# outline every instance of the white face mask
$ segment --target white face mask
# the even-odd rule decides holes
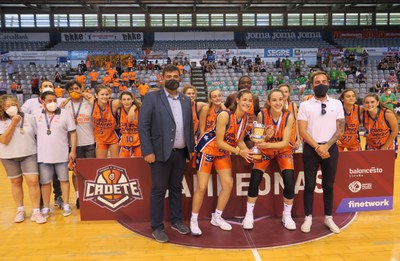
[[[11,117],[15,116],[16,114],[17,116],[18,111],[18,107],[14,105],[12,106],[10,106],[5,112]]]
[[[58,106],[56,102],[53,102],[46,104],[46,107],[48,111],[53,112],[58,108]]]

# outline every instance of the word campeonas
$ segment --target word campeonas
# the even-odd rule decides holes
[[[282,194],[281,190],[283,190],[283,180],[279,172],[275,172],[271,174],[264,173],[260,186],[259,191],[259,196],[267,195],[271,193],[278,195]],[[236,186],[234,189],[234,193],[238,196],[247,196],[249,184],[250,184],[250,173],[237,173],[236,178]],[[215,192],[213,188],[217,188],[217,193],[218,195],[221,188],[219,180],[217,178],[217,184],[213,184],[213,180],[209,179],[207,190],[207,197],[213,197]],[[304,172],[301,170],[298,174],[295,185],[295,192],[297,195],[300,190],[304,190]],[[323,192],[322,187],[322,172],[318,171],[317,173],[315,193],[321,194]],[[192,197],[192,192],[189,188],[188,184],[185,177],[182,182],[182,194],[187,197]],[[196,187],[197,183],[197,175],[194,175],[193,183],[193,187]]]

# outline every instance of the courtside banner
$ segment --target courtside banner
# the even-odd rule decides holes
[[[338,166],[335,185],[335,198],[340,199],[339,205],[336,210],[337,213],[344,212],[387,210],[393,208],[394,161],[394,150],[383,150],[381,151],[363,151],[362,153],[356,152],[347,152],[340,154],[341,158]]]
[[[118,220],[149,221],[151,182],[151,173],[148,164],[141,158],[116,158],[114,159],[77,159],[77,166],[78,183],[80,195],[80,211],[82,220]],[[364,151],[362,152],[344,152],[340,154],[335,184],[335,190],[334,211],[339,212],[349,212],[393,209],[394,151]],[[259,190],[259,196],[255,210],[255,216],[278,216],[282,214],[283,194],[283,183],[277,163],[273,162],[265,172]],[[243,217],[246,211],[247,192],[250,180],[252,165],[247,163],[240,157],[232,156],[233,178],[234,183],[230,199],[224,211],[224,217]],[[295,154],[295,199],[292,213],[296,216],[304,216],[303,204],[304,174],[302,160],[302,154]],[[190,218],[193,193],[197,183],[197,176],[188,163],[182,184],[182,193],[183,215],[184,219]],[[199,216],[205,217],[214,211],[217,203],[217,196],[221,188],[218,176],[212,172]],[[322,174],[319,170],[316,178],[317,184],[314,197],[314,215],[323,215]],[[165,207],[169,207],[166,198]]]

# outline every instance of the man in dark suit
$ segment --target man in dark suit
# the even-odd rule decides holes
[[[164,200],[167,188],[169,192],[170,221],[172,228],[182,234],[187,234],[190,232],[189,228],[182,223],[182,212],[181,199],[182,189],[181,184],[186,163],[186,159],[190,159],[190,155],[194,149],[194,138],[193,123],[190,98],[178,92],[180,78],[179,70],[176,66],[168,65],[163,72],[163,77],[165,81],[165,88],[153,92],[149,92],[145,97],[139,115],[139,132],[141,143],[141,149],[145,161],[150,164],[152,176],[151,205],[151,227],[153,231],[152,236],[159,242],[168,242],[168,237],[164,230],[163,218],[164,216]]]

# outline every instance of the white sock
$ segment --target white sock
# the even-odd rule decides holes
[[[21,207],[17,207],[17,211],[19,212],[20,211],[24,211],[24,206],[19,206]]]
[[[331,216],[325,215],[325,219],[333,219],[333,217]]]
[[[38,208],[34,208],[33,210],[33,214],[39,213],[40,211],[40,209]]]
[[[48,211],[50,211],[50,208],[43,208],[42,210],[43,212]]]
[[[287,215],[291,215],[292,206],[294,205],[289,205],[284,203],[284,214]]]
[[[193,213],[192,211],[191,218],[191,219],[195,220],[199,219],[198,218],[199,213]]]
[[[76,197],[79,198],[79,191],[76,191]]]
[[[253,211],[255,206],[255,203],[251,203],[247,202],[246,207],[246,216],[249,215],[253,215]]]
[[[216,209],[214,215],[216,218],[219,217],[223,216],[222,215],[223,211]]]

